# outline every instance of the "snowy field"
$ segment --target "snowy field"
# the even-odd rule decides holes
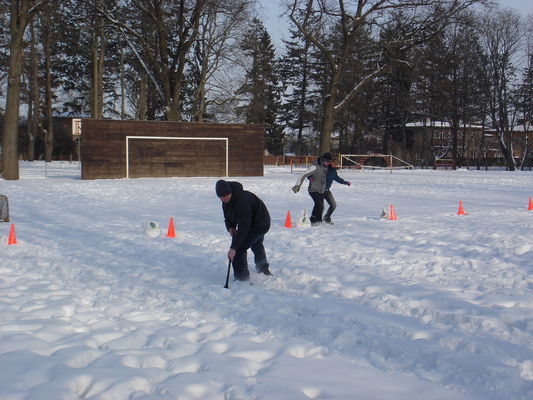
[[[334,184],[333,189],[338,205],[333,226],[284,228],[287,211],[291,211],[294,223],[302,209],[311,209],[311,200],[304,187],[297,195],[290,190],[298,177],[285,167],[266,167],[264,177],[235,178],[266,202],[274,223],[264,242],[274,277],[259,276],[251,266],[253,285],[230,281],[230,290],[224,288],[230,239],[224,228],[220,202],[214,194],[215,178],[188,178],[81,181],[76,163],[22,163],[20,181],[0,181],[0,193],[8,196],[18,244],[7,245],[10,224],[0,222],[0,400],[39,399],[225,399],[490,400],[533,399],[533,211],[528,211],[528,197],[533,195],[533,172],[438,171],[428,170],[381,172],[342,171],[341,177],[352,182],[352,187]],[[379,219],[382,208],[392,202],[399,220],[395,221]],[[143,231],[149,221],[160,224],[163,234],[151,239]],[[165,237],[170,216],[174,221],[176,238]],[[456,215],[460,199],[468,215]]]

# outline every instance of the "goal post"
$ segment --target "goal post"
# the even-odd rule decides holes
[[[225,146],[225,176],[228,177],[229,175],[229,140],[227,137],[223,138],[207,137],[181,137],[159,136],[126,136],[125,147],[126,145],[126,178],[129,179],[130,173],[129,167],[130,161],[130,140],[179,140],[192,141],[192,140],[199,141],[213,141],[224,142]]]
[[[406,169],[414,169],[413,165],[392,155],[374,153],[370,154],[341,154],[340,161],[340,168],[355,168],[363,170],[366,169],[381,169],[385,170]]]

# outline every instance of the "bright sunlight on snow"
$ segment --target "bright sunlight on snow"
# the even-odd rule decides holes
[[[224,227],[220,202],[214,191],[215,178],[182,178],[81,181],[78,163],[21,163],[21,180],[0,182],[0,194],[8,195],[11,223],[0,224],[0,399],[7,400],[32,399],[220,399],[502,400],[533,399],[533,211],[528,211],[528,198],[533,195],[533,172],[419,170],[386,172],[341,171],[340,176],[352,182],[351,188],[334,183],[332,189],[338,204],[331,226],[284,228],[287,210],[295,219],[303,209],[310,210],[312,202],[304,187],[298,195],[290,191],[298,176],[285,167],[266,167],[264,177],[234,178],[265,201],[272,217],[272,227],[264,241],[274,277],[256,274],[249,255],[253,285],[231,281],[229,290],[224,288],[230,239]],[[398,220],[379,219],[383,207],[393,204]],[[160,236],[145,231],[151,221],[163,231]],[[166,237],[170,217],[174,222],[176,238]],[[7,244],[12,222],[18,243]],[[467,215],[457,215],[460,200]]]

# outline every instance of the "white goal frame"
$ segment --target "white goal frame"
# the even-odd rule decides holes
[[[341,154],[340,168],[343,169],[343,160],[349,161],[354,164],[363,171],[366,169],[373,170],[391,170],[389,171],[404,169],[414,169],[413,165],[390,154],[389,155],[376,153],[371,154]],[[377,166],[367,166],[356,161],[355,158],[381,158],[385,160],[389,165],[385,167]],[[398,161],[400,164],[400,166],[393,166],[394,160]]]
[[[132,140],[190,140],[204,140],[225,141],[225,177],[229,177],[229,138],[199,137],[179,137],[157,136],[126,136],[125,147],[126,145],[126,178],[129,179],[129,141]]]

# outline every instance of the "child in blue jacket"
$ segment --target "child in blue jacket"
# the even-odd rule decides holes
[[[331,194],[330,188],[334,180],[335,182],[349,186],[350,186],[352,182],[346,181],[338,176],[336,168],[331,165],[330,163],[327,170],[326,179],[326,189],[324,193],[324,200],[328,203],[329,207],[323,219],[327,224],[334,224],[331,220],[331,216],[336,208],[336,203],[332,193]]]

